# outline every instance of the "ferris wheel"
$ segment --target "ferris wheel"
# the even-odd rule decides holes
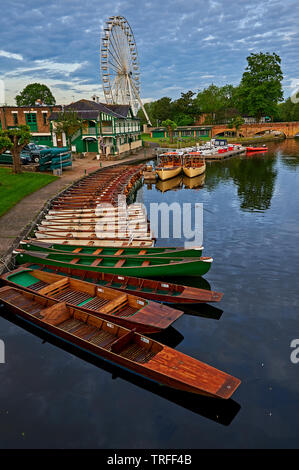
[[[113,16],[108,19],[103,30],[103,34],[101,40],[101,75],[103,90],[107,104],[129,104],[135,116],[140,105],[149,124],[151,124],[140,97],[140,74],[138,54],[134,35],[130,26],[126,19],[121,16]]]

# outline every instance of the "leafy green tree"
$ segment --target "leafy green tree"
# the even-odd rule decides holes
[[[272,116],[277,112],[277,105],[283,98],[282,82],[283,76],[281,68],[281,59],[276,53],[270,54],[269,52],[265,53],[252,53],[247,58],[248,64],[243,74],[239,89],[239,100],[242,108],[242,112],[256,117],[259,122],[263,115]]]
[[[228,125],[229,128],[234,128],[236,131],[237,137],[240,137],[240,134],[239,129],[244,125],[245,121],[241,116],[236,116]]]
[[[225,118],[225,114],[224,111],[233,107],[235,98],[234,87],[231,85],[226,85],[223,87],[218,87],[212,83],[209,87],[199,92],[196,98],[197,109],[203,114],[206,114],[206,124],[213,124],[220,120]]]
[[[66,111],[59,112],[57,117],[54,123],[53,129],[55,132],[57,134],[65,133],[68,143],[70,150],[71,148],[71,138],[73,134],[84,127],[84,122],[78,118],[77,112],[70,110],[64,110]]]
[[[174,142],[173,141],[173,131],[177,128],[177,124],[173,121],[169,119],[167,119],[162,122],[162,126],[166,128],[168,132],[170,143]]]
[[[34,83],[26,86],[20,94],[16,96],[15,100],[18,106],[34,106],[37,100],[41,100],[42,103],[48,105],[55,105],[56,101],[50,90],[46,85],[38,83]]]
[[[193,97],[194,97],[195,93],[190,90],[186,93],[181,92],[181,97],[177,100],[172,103],[173,113],[173,119],[180,125],[189,125],[194,123],[195,118],[199,113],[199,109],[198,105],[196,101]],[[181,123],[182,119],[184,122],[189,121],[185,124]]]
[[[299,103],[293,103],[290,97],[286,101],[278,105],[278,111],[276,116],[276,120],[285,122],[292,121],[299,121]]]
[[[151,110],[153,118],[156,120],[158,125],[164,120],[173,118],[173,109],[172,102],[171,98],[167,97],[164,97],[152,103]]]
[[[13,160],[13,173],[21,173],[21,165],[20,154],[23,148],[30,142],[31,138],[31,134],[29,126],[21,125],[17,128],[7,129],[0,131],[0,148],[1,152],[5,152],[8,148],[11,152]]]

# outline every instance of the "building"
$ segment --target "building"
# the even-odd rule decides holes
[[[40,145],[44,145],[53,146],[51,124],[49,118],[52,113],[61,111],[61,106],[50,106],[40,104],[33,106],[4,106],[0,107],[0,129],[5,129],[16,128],[21,125],[29,125],[32,135],[32,141]],[[58,142],[59,146],[63,145],[59,142]]]
[[[199,126],[193,125],[195,126],[178,126],[173,132],[173,137],[177,139],[178,138],[190,137],[197,138],[212,138],[212,126]],[[168,131],[163,127],[158,127],[150,129],[151,137],[156,138],[168,138]]]
[[[114,158],[115,159],[125,157],[128,153],[137,151],[142,145],[140,120],[134,116],[132,111],[129,105],[114,105],[100,103],[95,100],[92,101],[83,99],[62,108],[65,111],[71,111],[76,112],[78,117],[83,121],[84,127],[76,132],[71,137],[72,150],[78,153],[90,153],[99,154],[102,159]],[[55,133],[55,123],[58,113],[53,110],[50,119],[52,123],[53,141],[55,143],[58,137]],[[61,139],[66,143],[66,138],[64,134]]]

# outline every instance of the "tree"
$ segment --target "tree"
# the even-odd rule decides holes
[[[166,127],[167,130],[169,135],[170,143],[174,142],[173,141],[173,132],[177,127],[176,123],[173,121],[169,119],[166,120],[162,122],[162,126]]]
[[[0,149],[2,149],[2,152],[10,148],[13,160],[13,173],[21,173],[21,165],[20,154],[23,148],[29,143],[31,139],[31,135],[29,126],[21,125],[17,128],[7,129],[0,131]]]
[[[240,137],[239,129],[244,125],[245,121],[241,116],[236,116],[228,125],[229,128],[233,128],[237,131],[236,132],[237,137]]]
[[[156,123],[159,123],[164,120],[169,119],[173,117],[173,109],[172,102],[171,98],[167,97],[164,97],[152,103],[151,110],[153,118],[159,122]]]
[[[82,120],[78,118],[77,112],[71,110],[71,111],[65,110],[67,111],[59,112],[57,117],[55,121],[55,126],[54,130],[56,134],[59,133],[65,133],[66,137],[68,141],[69,148],[71,149],[71,136],[80,129],[84,128],[84,124]]]
[[[173,113],[173,120],[180,125],[190,125],[194,123],[195,118],[199,113],[199,108],[196,100],[192,97],[196,94],[190,90],[186,93],[181,92],[181,97],[177,100],[172,103]]]
[[[288,98],[286,101],[278,105],[278,111],[276,117],[278,121],[282,121],[286,122],[289,121],[299,121],[299,103],[295,103],[290,99],[292,98]]]
[[[283,74],[281,68],[281,59],[276,53],[270,54],[269,52],[265,53],[252,53],[247,58],[248,64],[243,74],[239,89],[239,96],[242,112],[256,117],[259,122],[263,115],[273,116],[277,111],[278,102],[283,100],[282,84]]]
[[[6,131],[0,130],[0,155],[8,150],[10,150],[12,146],[12,142],[11,141],[7,136],[5,132]]]
[[[209,87],[198,93],[196,100],[197,106],[201,113],[208,115],[206,119],[206,123],[213,124],[217,121],[217,117],[220,111],[231,105],[229,92],[231,92],[228,84],[224,87],[218,87],[212,83]]]
[[[16,96],[15,100],[18,106],[34,106],[37,100],[41,100],[42,103],[48,105],[55,105],[56,101],[50,90],[46,85],[37,83],[33,83],[26,86],[20,94]]]

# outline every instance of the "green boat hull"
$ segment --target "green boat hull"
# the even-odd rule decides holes
[[[207,273],[210,268],[212,260],[208,261],[204,261],[192,259],[187,260],[177,259],[170,260],[169,258],[152,258],[148,265],[142,266],[145,261],[149,261],[145,258],[122,258],[110,257],[102,258],[102,261],[96,267],[91,264],[100,257],[84,255],[80,257],[78,254],[52,253],[25,252],[18,253],[17,258],[18,264],[31,263],[44,264],[56,266],[70,267],[74,269],[79,268],[87,271],[106,272],[118,275],[122,275],[138,277],[156,277],[197,276],[201,276]],[[115,266],[118,260],[125,260],[120,268]],[[70,263],[76,258],[76,262]]]
[[[185,248],[178,249],[174,247],[167,247],[139,248],[135,247],[123,248],[110,246],[112,247],[103,247],[100,256],[114,256],[120,249],[123,250],[121,256],[131,256],[136,257],[142,250],[146,251],[146,257],[153,257],[190,258],[198,258],[202,256],[202,249],[183,249]],[[46,252],[58,252],[70,253],[76,249],[81,247],[80,254],[94,255],[92,254],[101,247],[93,247],[73,245],[51,244],[42,246],[42,244],[38,245],[28,242],[30,243],[23,244],[24,249],[31,251]]]

